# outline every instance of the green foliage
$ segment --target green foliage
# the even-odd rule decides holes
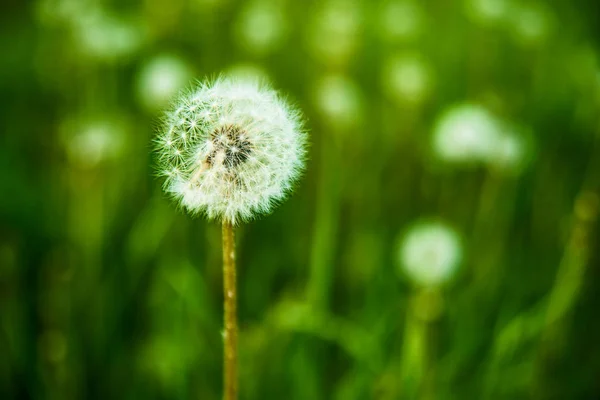
[[[142,1],[40,0],[2,5],[0,87],[2,93],[0,149],[0,398],[213,399],[221,398],[222,348],[222,287],[220,227],[175,209],[154,175],[151,141],[170,97],[195,79],[225,73],[267,78],[308,116],[311,141],[308,168],[294,195],[270,216],[241,227],[238,237],[241,399],[587,399],[600,397],[600,323],[598,318],[597,217],[600,200],[600,74],[596,1],[444,0],[335,0],[315,1],[271,0],[150,0]],[[423,288],[405,272],[400,254],[404,236],[417,222],[439,219],[460,237],[460,263],[449,281]],[[444,256],[434,242],[422,250],[431,264]]]

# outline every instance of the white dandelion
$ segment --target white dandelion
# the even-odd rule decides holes
[[[455,272],[462,258],[462,250],[458,234],[450,227],[440,222],[423,222],[411,227],[406,234],[402,236],[398,250],[398,265],[403,273],[418,285],[426,287],[435,287],[447,282]]]
[[[378,27],[383,38],[391,42],[400,41],[407,41],[414,40],[423,32],[425,16],[424,12],[418,1],[407,0],[400,0],[396,1],[391,1],[383,4],[379,16],[379,22]]]
[[[314,102],[317,110],[327,122],[342,128],[350,128],[358,124],[362,117],[363,99],[359,86],[351,78],[341,74],[328,74],[319,79],[314,88]]]
[[[61,135],[65,146],[66,154],[70,162],[83,168],[93,168],[105,163],[119,158],[125,152],[128,132],[126,123],[120,117],[111,117],[105,118],[80,116],[64,121],[60,127]]]
[[[203,213],[211,219],[219,219],[233,224],[270,211],[276,203],[284,199],[303,170],[306,138],[298,112],[287,104],[275,91],[254,81],[221,78],[211,83],[204,83],[180,98],[172,111],[167,114],[163,130],[157,139],[161,174],[166,176],[165,190],[180,201],[181,205],[192,213]]]
[[[454,106],[443,112],[435,126],[432,138],[433,151],[438,158],[444,161],[457,164],[482,165],[502,173],[510,175],[516,175],[524,169],[530,157],[530,145],[527,139],[529,135],[526,128],[509,120],[500,118],[482,106],[466,103]]]
[[[451,162],[486,162],[494,151],[501,128],[497,119],[484,107],[467,103],[452,107],[443,113],[434,127],[433,142],[434,151],[440,159]]]
[[[268,212],[287,195],[304,168],[306,137],[298,111],[289,106],[274,90],[253,80],[229,78],[220,78],[213,82],[205,82],[180,97],[166,117],[163,128],[157,139],[157,154],[160,161],[160,173],[166,177],[165,189],[178,200],[183,207],[192,213],[202,213],[210,218],[222,220],[223,245],[224,323],[224,400],[237,400],[237,299],[234,228],[237,223]]]
[[[465,0],[465,5],[467,14],[470,19],[479,24],[489,26],[496,25],[503,21],[510,12],[511,5],[509,1],[505,0]]]
[[[234,33],[238,42],[248,51],[257,55],[265,55],[277,49],[284,44],[287,36],[287,29],[286,16],[283,9],[272,2],[259,1],[249,2],[240,14],[237,22]]]
[[[425,100],[431,91],[432,81],[432,73],[428,63],[416,54],[398,54],[388,58],[384,64],[381,78],[382,89],[390,98],[401,104],[418,104]]]
[[[185,61],[178,57],[166,54],[162,54],[154,57],[146,62],[142,67],[137,76],[137,96],[140,103],[149,111],[155,111],[168,104],[169,100],[179,92],[185,85],[189,83],[193,74],[193,70]]]
[[[72,35],[79,50],[88,57],[102,61],[108,61],[127,60],[142,48],[147,39],[146,27],[133,17],[121,17],[100,8],[89,7],[84,13],[71,21]]]
[[[338,0],[328,0],[319,3],[319,9],[315,12],[313,20],[309,24],[307,31],[308,47],[317,59],[329,64],[345,64],[355,53],[361,41],[361,34],[364,17],[364,13],[361,7],[356,1]]]

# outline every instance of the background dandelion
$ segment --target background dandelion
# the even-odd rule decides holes
[[[239,228],[239,254],[240,386],[242,399],[392,399],[418,397],[477,399],[531,398],[590,399],[599,397],[598,255],[600,62],[597,1],[455,0],[309,0],[158,0],[130,1],[37,0],[5,2],[1,16],[0,88],[2,92],[0,151],[0,398],[70,398],[221,399],[222,289],[220,228],[176,210],[152,172],[155,159],[149,154],[161,111],[191,79],[222,73],[269,82],[305,113],[311,130],[310,162],[297,192],[269,216]],[[399,265],[399,243],[422,221],[441,221],[459,237],[461,258],[455,273],[437,287],[417,285]]]
[[[438,286],[447,282],[455,272],[461,262],[462,252],[459,236],[450,228],[440,222],[423,222],[410,228],[401,239],[398,249],[398,267],[414,284],[422,286]]]

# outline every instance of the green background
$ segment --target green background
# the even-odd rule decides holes
[[[4,0],[0,14],[0,278],[0,397],[4,399],[220,399],[222,358],[222,290],[220,225],[188,216],[164,195],[153,168],[152,141],[168,101],[151,90],[157,78],[147,71],[158,56],[174,60],[179,76],[170,87],[188,87],[191,82],[225,72],[263,75],[305,113],[311,143],[306,172],[292,197],[270,215],[239,227],[240,399],[594,399],[600,396],[600,315],[597,224],[600,182],[600,57],[598,47],[600,7],[597,1],[439,0],[358,1],[102,0]],[[462,103],[482,105],[499,118],[518,126],[528,150],[518,170],[480,162],[444,162],[432,151],[431,136],[445,109]],[[425,290],[414,285],[398,266],[398,244],[404,232],[417,220],[439,218],[459,233],[464,256],[455,278],[441,287]]]

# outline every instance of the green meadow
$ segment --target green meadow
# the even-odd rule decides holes
[[[164,178],[158,175],[154,140],[164,127],[163,117],[179,93],[202,81],[222,76],[266,82],[302,113],[309,140],[305,169],[290,195],[269,214],[240,225],[236,230],[240,400],[600,399],[600,284],[598,223],[600,197],[600,4],[595,0],[167,0],[7,0],[0,7],[0,389],[1,399],[223,399],[223,288],[221,224],[188,213],[163,190]]]

